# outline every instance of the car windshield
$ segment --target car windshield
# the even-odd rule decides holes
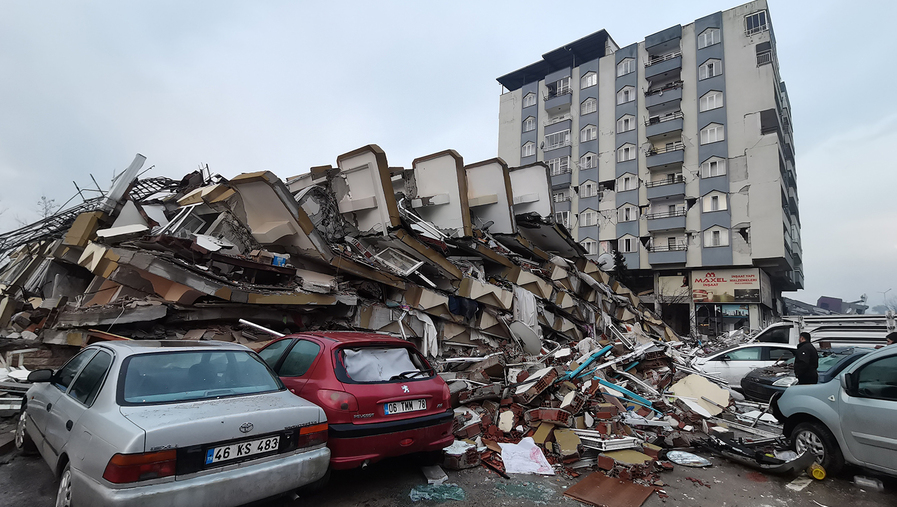
[[[125,404],[145,404],[200,400],[228,396],[260,393],[281,389],[282,385],[277,377],[273,376],[259,357],[250,351],[178,351],[137,355],[127,358],[123,365],[122,382],[119,389],[119,400]]]
[[[365,347],[361,348],[342,348],[339,353],[339,359],[345,370],[345,374],[351,381],[361,383],[384,382],[392,380],[420,378],[429,378],[432,370],[428,368],[415,351],[405,347]]]

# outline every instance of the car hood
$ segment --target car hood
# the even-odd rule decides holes
[[[754,369],[746,375],[746,377],[757,378],[779,378],[787,376],[794,376],[794,370],[792,365],[777,365]]]
[[[278,392],[167,404],[121,406],[120,411],[123,416],[146,432],[146,451],[175,448],[256,436],[282,431],[287,428],[324,422],[326,418],[321,408],[285,390]]]

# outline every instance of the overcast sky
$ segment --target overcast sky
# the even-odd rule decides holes
[[[114,173],[123,170],[139,151],[156,167],[146,175],[179,178],[202,164],[227,177],[248,171],[270,170],[283,178],[307,172],[310,166],[335,164],[336,156],[372,142],[385,149],[391,165],[409,167],[414,158],[449,148],[457,150],[468,164],[496,156],[500,86],[494,79],[538,60],[542,54],[603,28],[624,48],[649,34],[739,5],[740,1],[538,2],[447,2],[115,1],[95,2],[0,0],[0,207],[0,231],[37,219],[41,195],[61,204],[75,193],[74,181],[83,188],[91,186],[90,173],[105,189]],[[897,112],[893,23],[897,16],[897,2],[769,0],[782,76],[787,84],[793,111],[806,290],[785,295],[813,303],[822,294],[853,300],[867,293],[870,305],[881,304],[883,292],[897,302],[897,213],[894,196],[897,186]]]

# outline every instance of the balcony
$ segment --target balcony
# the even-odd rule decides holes
[[[685,195],[685,184],[682,176],[678,175],[674,180],[665,180],[650,182],[646,183],[648,199],[655,199],[673,197],[681,197]]]
[[[799,263],[802,262],[802,248],[800,242],[796,240],[792,240],[792,245],[791,249],[792,255],[795,261]]]
[[[649,262],[651,265],[666,264],[682,264],[686,263],[687,255],[687,246],[684,244],[678,244],[674,245],[664,245],[654,246],[649,248]]]
[[[788,187],[788,200],[790,205],[793,210],[796,210],[798,206],[798,200],[797,196],[796,189],[792,187]]]
[[[548,98],[544,101],[544,106],[546,111],[551,114],[556,114],[570,109],[572,101],[572,92],[568,89],[566,89],[557,94],[549,94]]]
[[[682,63],[681,52],[675,52],[657,56],[651,58],[646,65],[645,74],[645,79],[660,78],[666,78],[674,75],[678,75],[681,70]]]
[[[658,149],[652,148],[646,154],[646,165],[649,169],[664,168],[680,165],[684,162],[684,153],[685,145],[681,142],[674,142],[663,148]]]
[[[655,89],[651,89],[645,92],[645,106],[650,113],[652,109],[659,109],[671,105],[675,102],[681,101],[682,95],[682,81],[678,80],[667,84],[661,87]]]
[[[678,229],[684,229],[686,225],[686,212],[684,209],[671,212],[665,212],[649,214],[646,215],[648,232],[664,231]]]
[[[552,170],[551,173],[551,185],[553,189],[561,188],[565,188],[570,186],[572,179],[572,175],[569,168],[558,171]]]
[[[646,130],[646,137],[649,139],[655,138],[660,139],[667,137],[680,136],[683,129],[684,121],[684,114],[680,111],[676,111],[667,114],[649,117],[645,122]]]

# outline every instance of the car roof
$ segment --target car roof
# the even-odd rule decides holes
[[[319,332],[309,332],[299,333],[287,336],[287,338],[315,337],[325,339],[344,344],[357,344],[375,342],[384,343],[411,344],[405,340],[382,333],[347,331],[321,331]]]
[[[251,350],[240,344],[212,340],[208,341],[178,340],[116,340],[99,342],[90,345],[106,348],[127,355],[139,354],[169,349],[202,351],[214,349],[215,350],[225,350],[244,351]]]

